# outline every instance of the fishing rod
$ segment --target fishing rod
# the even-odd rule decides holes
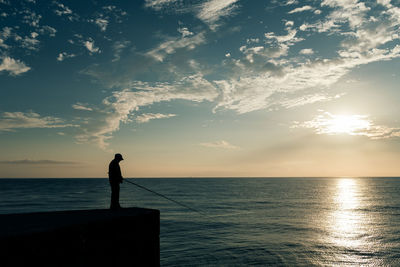
[[[141,185],[135,183],[128,180],[124,179],[124,181],[150,192],[164,198],[177,204],[195,212],[205,216],[209,216],[208,215],[198,210],[188,206],[187,205],[170,198],[164,195],[149,189]]]

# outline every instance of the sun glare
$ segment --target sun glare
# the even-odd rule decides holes
[[[312,120],[304,123],[302,126],[308,128],[314,128],[318,134],[326,134],[333,135],[337,134],[360,135],[370,135],[368,134],[374,126],[368,116],[364,115],[337,115],[326,112],[325,113],[316,117]]]
[[[352,135],[356,134],[361,131],[363,130],[367,130],[370,126],[370,122],[364,116],[358,115],[333,115],[331,119],[327,121],[326,129],[327,133],[334,134],[340,134],[342,133]]]

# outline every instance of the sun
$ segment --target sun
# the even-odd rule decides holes
[[[325,129],[327,134],[343,134],[356,135],[362,131],[369,129],[371,125],[370,121],[361,115],[332,115],[331,118],[326,121],[326,125]]]

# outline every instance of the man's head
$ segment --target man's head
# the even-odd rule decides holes
[[[116,154],[115,155],[115,159],[119,161],[122,161],[123,159],[122,155],[118,153]]]

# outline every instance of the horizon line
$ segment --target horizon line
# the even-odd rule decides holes
[[[396,176],[181,176],[173,177],[175,176],[155,177],[157,176],[151,177],[126,177],[123,179],[192,179],[190,178],[197,179],[229,179],[252,178],[268,179],[291,178],[318,178],[327,179],[331,178],[335,179],[340,178],[344,179],[349,178],[400,178],[400,175]],[[108,177],[0,177],[0,179],[108,179]]]

